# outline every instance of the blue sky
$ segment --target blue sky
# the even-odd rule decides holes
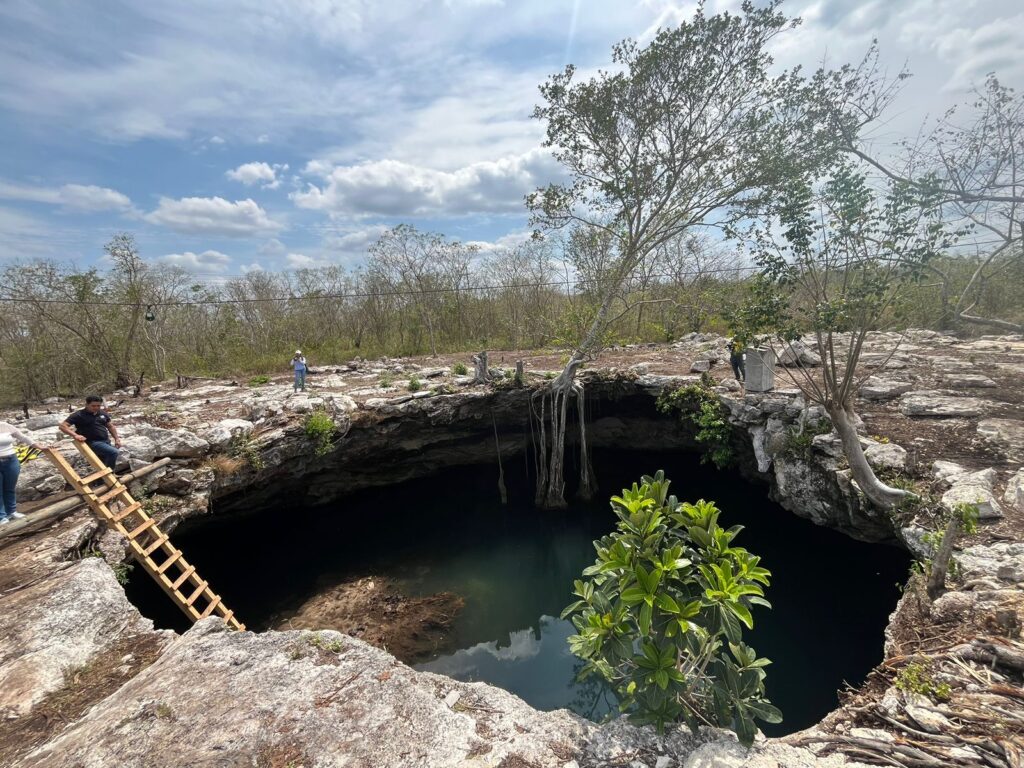
[[[587,72],[607,64],[612,43],[626,36],[647,40],[656,29],[690,16],[695,4],[665,0],[255,0],[185,0],[152,3],[74,0],[3,0],[0,11],[0,261],[41,257],[94,264],[113,232],[133,231],[146,258],[176,263],[210,280],[255,268],[284,269],[327,263],[357,264],[383,229],[404,221],[460,239],[500,245],[523,237],[527,224],[522,196],[559,172],[540,145],[544,127],[530,118],[539,83],[570,61]],[[783,8],[806,22],[780,40],[775,54],[780,65],[856,62],[875,36],[880,42],[884,64],[894,73],[905,63],[914,74],[875,140],[882,146],[915,131],[927,114],[939,114],[993,69],[1009,85],[1024,87],[1024,11],[1016,0],[791,0]],[[733,0],[708,0],[709,11],[738,6]]]

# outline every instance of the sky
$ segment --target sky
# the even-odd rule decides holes
[[[691,17],[695,3],[666,0],[169,0],[150,3],[110,0],[2,0],[0,11],[0,263],[42,257],[86,265],[101,263],[102,247],[117,231],[134,233],[144,259],[179,265],[204,279],[217,280],[256,269],[281,270],[328,264],[358,265],[383,230],[404,222],[487,248],[516,243],[529,232],[523,196],[560,175],[557,165],[542,147],[544,125],[531,118],[540,83],[570,62],[586,73],[609,64],[611,45],[626,37],[649,41],[656,30]],[[782,10],[805,21],[778,40],[774,51],[778,66],[856,63],[876,38],[888,73],[905,67],[913,74],[873,139],[880,147],[917,131],[923,120],[960,101],[993,70],[1006,85],[1024,88],[1024,6],[1015,0],[787,0]],[[736,0],[708,0],[708,12],[737,8]]]

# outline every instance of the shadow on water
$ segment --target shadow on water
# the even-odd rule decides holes
[[[351,576],[389,575],[410,595],[452,591],[466,599],[444,651],[418,668],[501,686],[543,710],[565,707],[597,719],[615,709],[614,697],[598,681],[575,682],[579,662],[567,650],[571,624],[556,618],[570,599],[571,583],[594,558],[592,541],[614,528],[606,497],[647,474],[664,468],[681,500],[713,499],[723,511],[722,523],[747,526],[736,541],[761,557],[774,576],[767,596],[775,608],[757,610],[748,642],[775,663],[768,669],[768,694],[787,716],[783,725],[764,727],[773,736],[810,726],[835,707],[843,682],[858,684],[882,656],[883,631],[910,563],[906,553],[893,547],[861,543],[796,517],[767,499],[764,487],[747,482],[734,472],[713,470],[691,452],[596,451],[594,468],[602,483],[600,500],[556,513],[534,510],[531,491],[521,459],[505,467],[511,505],[502,508],[497,497],[495,467],[462,467],[388,488],[357,492],[316,509],[296,507],[283,497],[278,505],[243,518],[207,520],[175,532],[174,541],[251,629],[262,629],[274,614],[298,605],[321,588]],[[150,580],[136,569],[127,591],[134,603],[159,626],[185,630],[189,624]]]

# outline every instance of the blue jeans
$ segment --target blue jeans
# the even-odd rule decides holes
[[[304,390],[305,386],[305,379],[306,373],[305,369],[300,370],[296,368],[295,373],[295,378],[294,389],[296,390],[300,389]]]
[[[20,471],[20,463],[15,455],[7,457],[0,457],[0,521],[16,513],[16,486]]]
[[[111,469],[114,469],[118,459],[119,453],[117,448],[107,441],[89,440],[87,444],[97,455],[105,465]]]

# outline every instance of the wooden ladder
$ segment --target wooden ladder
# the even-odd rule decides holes
[[[194,622],[212,615],[221,616],[230,628],[242,630],[246,629],[190,564],[138,501],[134,500],[128,489],[85,443],[75,440],[74,444],[95,472],[82,478],[60,452],[51,448],[44,451],[64,477],[97,515],[109,528],[127,537],[133,556],[190,619]],[[91,486],[100,480],[104,485],[95,491]]]

